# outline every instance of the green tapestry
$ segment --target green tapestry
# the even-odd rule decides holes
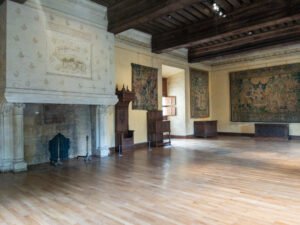
[[[190,69],[190,99],[191,117],[194,118],[204,118],[209,117],[209,76],[207,71],[203,71],[194,69]]]
[[[231,108],[231,121],[236,122],[300,122],[300,63],[293,64],[270,67],[230,73]]]
[[[133,101],[132,105],[132,109],[141,110],[157,110],[158,108],[158,94],[157,87],[158,73],[158,69],[135,64],[132,64],[132,87],[135,92],[137,98]]]

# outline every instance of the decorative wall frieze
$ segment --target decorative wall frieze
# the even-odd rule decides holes
[[[257,53],[248,54],[246,55],[242,55],[230,57],[226,57],[223,59],[221,59],[203,62],[213,67],[222,66],[232,64],[243,63],[259,61],[277,58],[282,58],[292,56],[299,56],[300,52],[300,46],[293,48],[286,48],[268,51],[261,51]]]
[[[151,52],[151,35],[138,31],[134,29],[129,30],[121,33],[115,36],[115,39],[117,43],[123,43],[132,47],[134,47],[146,50],[150,52]],[[178,50],[171,51],[167,53],[163,53],[163,55],[164,55],[182,60],[187,61],[187,49],[176,49]]]

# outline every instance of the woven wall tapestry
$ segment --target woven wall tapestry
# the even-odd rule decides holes
[[[190,100],[191,118],[204,118],[209,117],[209,76],[207,71],[198,70],[194,69],[190,69]]]
[[[231,110],[231,120],[234,122],[300,122],[300,63],[295,64],[291,64],[257,69],[235,72],[230,73]]]
[[[132,87],[135,92],[137,98],[133,101],[132,105],[132,109],[141,110],[157,110],[158,108],[158,69],[150,67],[148,67],[136,64],[131,64],[132,66]]]

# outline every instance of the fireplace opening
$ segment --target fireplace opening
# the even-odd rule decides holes
[[[55,166],[61,164],[62,164],[62,162],[69,159],[69,153],[70,143],[70,139],[65,137],[65,136],[60,133],[58,133],[54,138],[49,141],[50,162],[50,163]]]
[[[55,163],[59,162],[59,159],[63,160],[69,158],[75,158],[79,155],[85,155],[87,151],[87,146],[89,147],[88,151],[91,153],[92,140],[90,138],[88,145],[87,144],[86,136],[92,136],[92,123],[91,121],[93,106],[85,105],[70,105],[48,104],[26,104],[24,111],[24,145],[25,161],[30,165],[45,163],[50,161],[55,164]],[[52,143],[52,147],[49,146],[50,140],[54,140]],[[59,150],[58,152],[57,145],[59,142]]]

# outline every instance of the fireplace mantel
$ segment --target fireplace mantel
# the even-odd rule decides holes
[[[19,4],[13,1],[4,1],[0,6],[0,65],[2,65],[0,69],[0,171],[22,171],[27,169],[27,165],[24,159],[24,117],[23,110],[27,103],[45,104],[88,105],[95,105],[95,146],[94,153],[101,156],[107,156],[110,143],[110,138],[113,133],[110,129],[113,123],[108,109],[115,105],[118,99],[114,92],[115,86],[114,35],[107,31],[107,21],[106,8],[91,1],[81,0],[29,0],[24,4]]]
[[[5,101],[13,103],[26,103],[49,104],[66,104],[101,105],[115,105],[118,100],[116,94],[98,94],[80,93],[64,92],[29,90],[23,89],[25,90],[19,89],[7,88],[5,92]]]

